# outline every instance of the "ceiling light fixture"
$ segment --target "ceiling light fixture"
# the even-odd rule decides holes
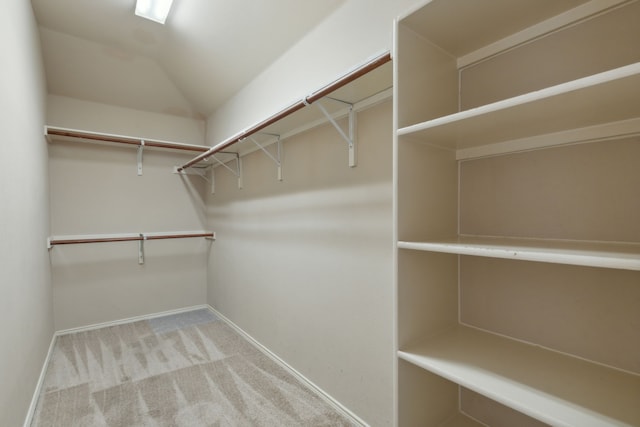
[[[159,23],[164,24],[166,20],[172,4],[173,0],[136,0],[135,14],[139,16]]]

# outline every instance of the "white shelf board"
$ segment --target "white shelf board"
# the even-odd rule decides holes
[[[544,1],[542,5],[540,0],[522,0],[515,2],[506,1],[502,2],[478,2],[459,0],[448,0],[444,1],[422,1],[419,8],[412,10],[400,17],[400,24],[408,28],[455,57],[459,57],[496,42],[515,33],[525,30],[534,25],[589,2],[589,0]]]
[[[399,351],[399,357],[422,368],[543,422],[556,426],[600,427],[605,426],[640,426],[640,376],[626,373],[538,347],[463,326],[459,326],[424,344]]]
[[[640,115],[640,63],[634,63],[626,66],[522,95],[402,128],[397,131],[399,136],[408,136],[436,145],[458,150],[482,146],[557,132],[635,118]]]
[[[640,117],[616,122],[612,122],[578,129],[572,129],[564,131],[524,138],[493,144],[457,150],[456,155],[456,160],[465,160],[517,152],[527,151],[579,143],[628,138],[640,135]]]
[[[448,240],[417,242],[400,241],[397,246],[402,249],[406,249],[498,258],[597,267],[631,270],[640,271],[640,244],[628,243],[578,241],[543,239],[524,239],[491,237],[462,236]]]

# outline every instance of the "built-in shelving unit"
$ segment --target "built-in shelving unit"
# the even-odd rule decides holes
[[[640,71],[640,0],[519,1],[428,0],[397,20],[394,57],[395,167],[397,380],[396,410],[398,426],[501,425],[536,426],[640,426],[640,311],[634,301],[640,301]]]

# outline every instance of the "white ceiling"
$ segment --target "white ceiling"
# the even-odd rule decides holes
[[[31,0],[39,27],[49,93],[131,108],[204,119],[346,0],[175,0],[165,26],[134,16],[135,0]]]

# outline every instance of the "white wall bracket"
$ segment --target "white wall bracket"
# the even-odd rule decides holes
[[[141,140],[137,150],[137,175],[142,177],[143,173],[143,168],[142,163],[143,165],[143,154],[144,150],[145,142],[144,140]]]
[[[357,165],[356,150],[356,139],[355,135],[356,123],[356,115],[354,109],[354,105],[345,101],[339,100],[334,98],[326,97],[328,99],[348,105],[349,110],[348,115],[349,125],[348,136],[322,104],[319,100],[315,104],[321,111],[327,119],[334,127],[340,135],[348,144],[349,156],[349,167],[354,167]]]
[[[144,264],[144,241],[146,240],[146,236],[140,232],[139,237],[140,235],[140,240],[138,241],[139,245],[138,262],[139,266]]]
[[[222,166],[228,170],[237,177],[238,181],[238,188],[241,189],[243,188],[243,182],[242,165],[241,156],[237,153],[226,153],[235,155],[236,168],[235,170],[219,159],[215,155],[211,155],[211,158],[217,162],[218,164]],[[212,184],[212,194],[214,191],[214,174],[212,171],[212,176],[211,180]]]
[[[251,136],[247,137],[251,141],[262,151],[276,164],[277,168],[277,177],[278,181],[282,181],[282,172],[281,155],[282,149],[280,135],[274,134],[262,133],[276,138],[276,156],[273,155],[263,146]]]
[[[179,166],[173,166],[173,174],[184,175],[197,176],[203,179],[208,182],[211,182],[209,178],[206,176],[207,170],[209,170],[212,165],[209,165],[205,167],[192,167],[188,169],[184,170],[180,170]]]

